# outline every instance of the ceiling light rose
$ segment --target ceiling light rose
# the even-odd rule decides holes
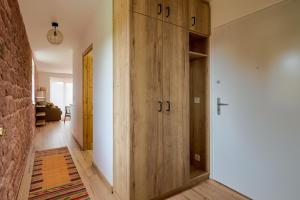
[[[59,24],[57,22],[53,22],[52,25],[52,29],[48,31],[47,36],[48,41],[52,44],[55,45],[60,45],[63,41],[64,38],[63,35],[58,29]]]

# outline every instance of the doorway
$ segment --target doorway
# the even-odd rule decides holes
[[[68,106],[71,106],[73,103],[73,79],[70,77],[50,77],[50,102],[57,106],[64,112],[65,112],[65,108]]]
[[[92,150],[93,148],[93,47],[91,44],[90,46],[83,54],[83,150]]]

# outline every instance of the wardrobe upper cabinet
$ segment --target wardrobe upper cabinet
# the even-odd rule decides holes
[[[191,30],[200,34],[207,35],[211,34],[210,33],[210,8],[209,3],[202,0],[189,0],[189,24],[190,30]]]
[[[159,19],[172,24],[183,27],[187,27],[187,22],[188,4],[186,0],[132,0],[133,7],[133,11],[138,13],[158,19]]]
[[[148,16],[159,19],[162,19],[163,15],[163,9],[164,11],[163,4],[163,0],[132,0],[133,7],[133,11]]]
[[[187,10],[188,12],[187,5],[187,1],[185,0],[164,0],[163,3],[163,20],[166,22],[179,26],[183,27],[187,27]]]

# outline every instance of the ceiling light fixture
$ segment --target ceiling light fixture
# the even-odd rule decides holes
[[[63,35],[58,29],[59,24],[56,22],[52,22],[52,29],[48,31],[47,36],[48,41],[52,44],[55,45],[60,45],[63,41],[64,38]]]

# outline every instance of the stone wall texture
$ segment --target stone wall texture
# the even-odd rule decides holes
[[[19,188],[24,171],[26,161],[34,132],[34,109],[31,98],[32,94],[31,88],[32,86],[32,61],[31,50],[17,0],[0,0],[0,125],[3,125],[7,130],[7,135],[0,138],[0,200],[12,200],[16,199]]]

